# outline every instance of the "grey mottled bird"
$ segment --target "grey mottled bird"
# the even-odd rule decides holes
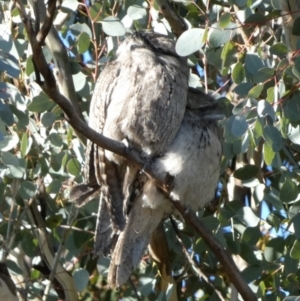
[[[219,174],[219,163],[221,152],[220,132],[217,122],[220,117],[217,104],[212,98],[201,92],[188,88],[188,77],[189,73],[185,58],[180,58],[175,52],[174,41],[165,36],[143,32],[130,36],[120,45],[114,61],[108,64],[101,73],[96,85],[91,104],[89,125],[98,132],[116,140],[122,141],[139,152],[159,175],[173,179],[172,196],[193,209],[203,207],[213,196]],[[155,181],[142,172],[132,163],[119,156],[101,148],[89,141],[86,152],[86,184],[75,187],[72,191],[71,198],[80,204],[101,193],[95,237],[95,254],[106,254],[110,252],[113,236],[116,236],[116,245],[113,251],[108,280],[110,287],[119,286],[126,282],[132,271],[138,264],[149,242],[152,233],[161,222],[176,211],[164,193],[155,185]]]
[[[152,33],[140,32],[128,37],[121,43],[117,51],[115,59],[104,68],[97,81],[91,102],[89,124],[92,128],[105,136],[123,142],[140,153],[149,162],[155,156],[162,155],[166,148],[174,138],[181,124],[186,106],[189,70],[187,65],[186,58],[179,57],[175,51],[175,42],[169,37]],[[113,234],[124,229],[126,222],[126,217],[124,213],[127,209],[132,188],[139,171],[132,163],[117,155],[101,148],[89,141],[87,145],[86,156],[87,160],[85,176],[89,187],[87,194],[95,195],[100,186],[101,193],[95,242],[95,254],[108,253]]]

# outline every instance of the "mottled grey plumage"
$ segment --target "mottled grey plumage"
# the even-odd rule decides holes
[[[213,197],[219,174],[219,163],[221,152],[220,132],[217,122],[221,116],[218,112],[218,105],[212,98],[201,92],[188,88],[188,67],[184,58],[179,58],[175,52],[173,41],[167,37],[149,33],[139,33],[126,38],[117,51],[116,59],[105,67],[97,82],[91,104],[89,125],[97,131],[115,140],[122,141],[139,152],[161,177],[173,177],[172,197],[193,209],[203,207]],[[101,191],[95,239],[95,253],[109,253],[114,235],[117,240],[113,253],[108,278],[109,286],[119,286],[126,282],[133,269],[136,268],[155,228],[167,217],[177,212],[163,192],[155,186],[155,181],[149,178],[131,163],[119,156],[88,142],[86,153],[86,166],[85,177],[88,185],[80,185],[71,191],[77,203],[83,203]]]
[[[181,126],[174,140],[166,150],[163,156],[155,159],[152,166],[157,173],[164,177],[168,175],[174,177],[174,185],[171,193],[174,198],[180,200],[181,203],[190,207],[195,210],[206,205],[213,197],[218,179],[219,175],[219,163],[222,151],[220,136],[220,130],[217,124],[217,119],[220,119],[216,106],[207,95],[204,99],[203,109],[191,110],[187,109]],[[119,286],[126,282],[134,268],[136,268],[149,242],[152,233],[159,224],[166,218],[176,212],[170,201],[160,189],[156,187],[155,182],[149,178],[144,178],[144,186],[136,196],[128,216],[128,220],[125,229],[120,235],[113,253],[108,276],[108,282],[111,287]]]
[[[136,150],[147,160],[161,154],[174,138],[182,121],[186,104],[189,72],[185,58],[181,58],[176,54],[174,41],[166,36],[159,35],[152,33],[141,32],[128,37],[122,42],[117,51],[115,60],[107,65],[101,73],[97,81],[91,103],[89,124],[92,128],[106,136],[125,143]],[[88,142],[86,153],[87,162],[85,176],[90,187],[101,187],[101,205],[103,210],[99,211],[96,233],[95,254],[106,253],[107,247],[113,234],[119,230],[123,230],[126,222],[124,211],[128,206],[128,199],[131,195],[132,185],[139,171],[132,163],[125,161],[122,157],[101,148],[91,142]],[[112,230],[107,215],[109,211],[113,229]]]

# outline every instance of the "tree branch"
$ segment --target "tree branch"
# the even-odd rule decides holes
[[[169,0],[156,0],[156,2],[158,5],[163,15],[169,23],[171,28],[172,28],[173,33],[178,37],[185,31],[186,31],[188,27],[184,20],[184,19],[177,15],[171,7],[168,1]]]
[[[123,143],[107,138],[90,128],[79,116],[68,100],[57,89],[55,79],[44,57],[41,46],[38,42],[21,0],[16,0],[16,4],[19,10],[26,29],[33,52],[34,59],[38,70],[44,78],[43,89],[55,103],[61,107],[65,114],[67,120],[74,129],[85,136],[93,142],[101,147],[106,149],[126,158],[126,159],[135,163],[140,168],[156,179],[157,184],[170,198],[175,206],[182,215],[185,220],[203,239],[223,265],[228,272],[228,276],[239,292],[245,301],[255,301],[256,297],[247,284],[242,278],[232,259],[227,253],[210,230],[206,229],[202,223],[197,217],[195,213],[189,209],[182,206],[178,201],[172,200],[171,190],[168,184],[162,179],[155,175],[149,166],[146,166],[139,154],[133,150],[126,147]],[[50,29],[49,26],[50,22],[45,20],[44,23],[46,24],[40,34],[47,35]],[[171,12],[171,7],[162,5],[171,17],[175,19]],[[46,37],[42,36],[38,38],[42,40]],[[164,0],[158,0],[164,5]],[[44,17],[49,19],[49,16]],[[44,235],[42,232],[40,235]],[[181,30],[183,31],[183,26]]]

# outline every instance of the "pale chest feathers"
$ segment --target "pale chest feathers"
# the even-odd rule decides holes
[[[194,210],[204,206],[213,198],[216,186],[219,176],[219,164],[222,151],[222,146],[216,130],[215,132],[216,125],[211,125],[204,122],[195,114],[187,112],[183,120],[181,127],[174,140],[167,149],[164,156],[155,160],[153,166],[157,172],[163,175],[168,174],[174,178],[174,186],[172,192],[172,196],[184,205],[188,205]],[[163,195],[156,187],[148,188],[144,192],[144,205],[152,208],[156,208],[160,206],[169,206],[170,201],[166,199],[162,201]],[[152,186],[155,186],[153,182]]]

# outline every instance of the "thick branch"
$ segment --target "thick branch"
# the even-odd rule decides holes
[[[171,199],[170,189],[163,179],[158,178],[153,172],[150,167],[144,165],[142,158],[135,151],[128,148],[122,143],[103,136],[92,129],[82,120],[66,98],[58,91],[54,77],[45,60],[40,43],[38,43],[21,1],[17,0],[17,4],[29,38],[32,48],[35,62],[39,72],[43,75],[45,82],[42,87],[47,94],[61,107],[65,114],[68,121],[73,128],[101,147],[120,155],[133,162],[140,168],[144,170],[157,180],[157,183]],[[245,301],[252,301],[256,300],[254,293],[250,289],[245,281],[241,278],[240,274],[233,261],[212,233],[212,232],[205,228],[194,212],[184,207],[177,201],[172,200],[175,206],[182,215],[185,220],[203,239],[211,249],[227,271],[230,279],[242,296]],[[40,33],[47,34],[46,25]],[[167,11],[171,14],[169,5]],[[49,24],[47,21],[45,24]]]
[[[173,33],[178,37],[185,31],[187,30],[187,25],[181,17],[177,15],[171,7],[168,1],[169,0],[156,0],[156,2],[158,5],[163,15],[169,23],[171,28],[172,28]]]

